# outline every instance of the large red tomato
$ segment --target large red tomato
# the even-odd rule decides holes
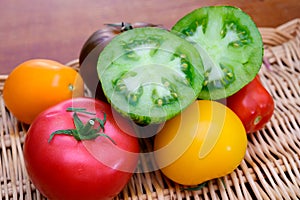
[[[137,138],[130,134],[125,133],[116,123],[113,116],[110,105],[91,98],[77,98],[65,101],[41,113],[34,121],[29,128],[24,145],[24,156],[27,171],[33,183],[41,193],[50,199],[75,200],[97,200],[110,199],[117,195],[127,183],[131,177],[137,165],[139,148]]]
[[[254,132],[262,129],[265,125],[271,118],[273,114],[274,110],[274,101],[272,97],[266,89],[262,84],[258,75],[252,80],[252,81],[245,86],[239,91],[226,99],[226,105],[236,113],[242,121],[247,133]]]

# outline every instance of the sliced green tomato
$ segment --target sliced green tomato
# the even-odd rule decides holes
[[[196,100],[201,90],[204,81],[202,60],[196,48],[187,41],[168,31],[157,28],[148,27],[146,28],[139,28],[127,31],[115,37],[104,49],[99,56],[97,69],[104,93],[111,104],[117,111],[126,116],[131,118],[134,122],[144,125],[164,122],[179,113],[189,105]]]
[[[251,81],[256,75],[261,67],[263,54],[263,42],[259,31],[255,24],[249,16],[238,8],[229,6],[211,6],[197,9],[188,14],[181,19],[172,27],[172,31],[189,41],[195,46],[201,55],[205,71],[204,75],[205,79],[202,90],[199,96],[200,99],[219,99],[224,98],[233,94]]]

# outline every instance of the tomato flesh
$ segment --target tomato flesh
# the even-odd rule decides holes
[[[249,15],[237,8],[229,6],[211,6],[199,8],[193,11],[182,18],[172,27],[172,31],[189,41],[197,48],[202,58],[205,71],[205,79],[203,88],[199,96],[200,99],[220,99],[232,95],[252,80],[258,72],[262,64],[263,48],[263,42],[259,31]]]
[[[135,122],[139,124],[161,123],[173,117],[190,104],[197,98],[202,87],[203,77],[203,68],[201,59],[196,49],[185,40],[165,30],[158,28],[148,27],[129,30],[115,37],[104,49],[101,53],[98,62],[98,73],[103,89],[104,93],[114,108],[121,113],[131,118]]]

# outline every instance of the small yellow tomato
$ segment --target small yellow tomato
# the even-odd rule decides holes
[[[30,124],[40,112],[64,100],[76,97],[84,96],[84,83],[79,73],[72,68],[64,65],[55,61],[44,59],[33,59],[24,62],[17,66],[9,75],[4,85],[3,92],[3,98],[6,106],[17,119],[25,123]]]
[[[166,122],[164,126],[155,138],[154,145],[154,153],[156,161],[163,174],[175,182],[185,185],[196,185],[215,178],[221,177],[230,173],[239,166],[244,157],[247,146],[247,136],[243,125],[241,121],[234,112],[222,104],[215,101],[203,100],[198,100],[181,113],[181,114]]]

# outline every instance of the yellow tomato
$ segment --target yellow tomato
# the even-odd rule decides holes
[[[43,59],[33,59],[20,64],[10,73],[4,85],[3,96],[6,106],[17,119],[29,125],[40,112],[64,100],[85,95],[84,94],[84,86],[83,81],[79,73],[72,68],[64,65],[55,61]]]
[[[200,100],[194,103],[181,113],[181,114],[166,122],[161,131],[156,135],[154,143],[154,154],[158,165],[163,173],[169,178],[175,182],[185,185],[195,185],[200,184],[208,180],[224,176],[237,168],[243,159],[247,148],[247,139],[245,130],[241,121],[234,112],[222,104],[214,101]]]

